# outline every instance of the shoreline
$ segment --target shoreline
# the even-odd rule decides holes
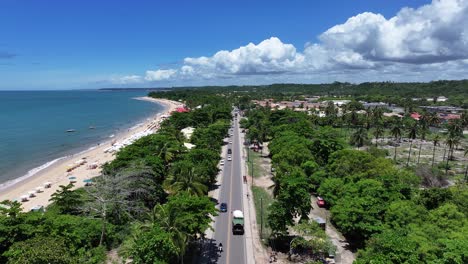
[[[28,198],[29,201],[22,202],[23,211],[28,211],[35,206],[48,206],[51,195],[59,188],[59,185],[67,185],[70,181],[69,177],[76,177],[75,188],[79,188],[85,185],[83,181],[100,175],[101,170],[100,166],[105,163],[113,160],[117,151],[141,137],[157,132],[160,122],[178,107],[182,105],[181,103],[164,99],[158,99],[147,97],[137,97],[133,99],[157,103],[163,106],[164,110],[151,116],[122,132],[107,140],[85,150],[66,156],[57,158],[30,170],[27,174],[6,182],[0,184],[0,201],[7,200],[17,200],[21,202],[20,197],[27,195],[30,192],[34,192],[35,197]],[[51,182],[51,188],[44,188],[45,182]],[[37,192],[37,187],[41,187],[41,192]],[[73,168],[70,172],[66,171]]]

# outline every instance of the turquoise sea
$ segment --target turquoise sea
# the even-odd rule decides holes
[[[94,90],[86,91],[0,91],[0,189],[18,177],[29,176],[42,167],[46,166],[53,160],[85,150],[101,142],[110,140],[110,136],[132,127],[158,112],[163,112],[163,106],[155,103],[138,100],[132,98],[147,95],[146,91],[103,91]],[[72,128],[77,131],[73,133],[64,132]]]

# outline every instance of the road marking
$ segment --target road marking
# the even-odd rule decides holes
[[[231,235],[232,229],[231,224],[232,226],[232,210],[230,216],[228,220],[228,231],[227,242],[226,260],[226,264],[229,264],[230,246]],[[231,170],[230,179],[229,198],[229,204],[230,208],[233,209],[232,206],[232,183],[234,163],[235,162],[231,161]],[[234,147],[233,147],[235,142],[234,141],[235,137],[233,137],[231,147],[233,154],[232,152],[232,156],[234,156]],[[235,125],[234,123],[234,127],[235,129]]]

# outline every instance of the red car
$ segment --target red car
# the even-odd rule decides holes
[[[326,207],[326,203],[324,199],[319,196],[317,198],[317,202],[316,202],[318,206],[318,207],[322,208]]]

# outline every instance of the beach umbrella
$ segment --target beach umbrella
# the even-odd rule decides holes
[[[89,186],[92,185],[93,181],[90,179],[86,179],[82,181],[85,183],[85,186]]]
[[[27,195],[22,195],[20,198],[21,202],[25,202],[29,200],[29,196]]]
[[[50,188],[52,184],[51,182],[45,182],[44,184],[44,188]]]
[[[36,187],[35,190],[37,193],[41,193],[42,191],[42,187]]]
[[[72,176],[68,178],[70,182],[75,183],[73,182],[77,182],[76,177]]]
[[[30,198],[37,196],[34,194],[37,192],[33,191],[29,191],[28,194]]]

